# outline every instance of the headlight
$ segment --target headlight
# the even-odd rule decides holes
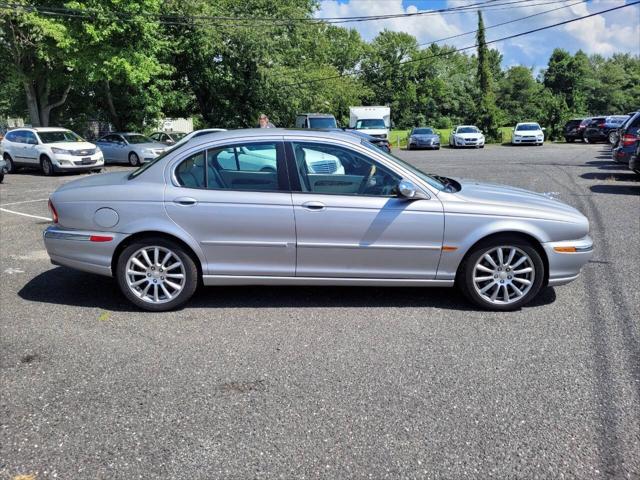
[[[67,155],[71,153],[67,150],[55,147],[52,147],[52,152],[55,154],[63,154]]]

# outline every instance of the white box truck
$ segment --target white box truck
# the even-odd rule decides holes
[[[362,106],[358,107],[350,107],[350,115],[349,128],[363,131],[363,132],[375,137],[388,139],[389,135],[389,130],[391,125],[390,112],[390,107],[382,106]]]

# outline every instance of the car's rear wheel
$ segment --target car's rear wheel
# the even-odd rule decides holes
[[[131,166],[137,166],[141,163],[140,162],[138,155],[135,152],[131,152],[128,157],[129,162]]]
[[[509,311],[518,309],[532,300],[538,293],[543,283],[545,274],[545,268],[541,257],[537,250],[527,241],[517,237],[505,236],[484,242],[475,247],[467,256],[458,275],[457,281],[462,291],[468,299],[482,308],[500,311]]]
[[[41,168],[42,172],[45,176],[49,176],[53,175],[54,171],[53,165],[51,161],[47,156],[41,158]]]
[[[6,163],[6,173],[13,173],[14,171],[14,164],[12,159],[9,155],[5,153],[3,157]]]
[[[609,132],[608,139],[609,143],[613,145],[614,144],[615,144],[617,140],[617,136],[615,132],[611,132],[610,134]]]
[[[198,286],[198,270],[191,256],[178,243],[162,238],[151,237],[133,243],[125,248],[118,258],[116,273],[119,286],[126,297],[137,306],[143,309],[153,311],[167,311],[178,307],[190,299]]]

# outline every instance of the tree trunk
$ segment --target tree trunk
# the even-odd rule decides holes
[[[105,88],[106,98],[109,111],[113,125],[115,126],[117,130],[123,130],[123,128],[120,124],[120,120],[114,105],[113,98],[110,86],[109,79],[104,81]]]
[[[66,101],[68,95],[71,88],[70,84],[66,87],[60,99],[54,103],[48,104],[49,90],[49,86],[47,82],[46,93],[46,99],[47,104],[40,108],[40,118],[41,126],[49,126],[50,111],[56,108],[62,106]]]
[[[40,111],[38,103],[38,98],[36,93],[36,89],[31,81],[25,79],[23,82],[27,100],[27,104],[31,123],[33,127],[41,127]]]

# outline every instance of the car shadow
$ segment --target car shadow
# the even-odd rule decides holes
[[[627,172],[622,173],[606,172],[590,172],[582,174],[581,178],[593,180],[609,180],[629,182],[638,182],[638,177],[635,173],[630,171],[627,168]]]
[[[235,286],[231,287],[200,287],[192,299],[184,307],[189,309],[198,308],[307,308],[368,307],[379,308],[426,307],[460,311],[476,310],[456,288],[384,287],[281,286]],[[122,295],[114,279],[86,273],[63,267],[56,267],[38,275],[25,284],[17,294],[23,299],[34,302],[71,306],[99,308],[110,311],[133,312],[140,311]],[[545,288],[526,308],[550,304],[556,300],[554,288]]]
[[[624,195],[632,195],[636,196],[640,195],[640,186],[621,185],[611,184],[600,184],[598,185],[592,185],[590,188],[591,191],[595,193],[611,194]]]

